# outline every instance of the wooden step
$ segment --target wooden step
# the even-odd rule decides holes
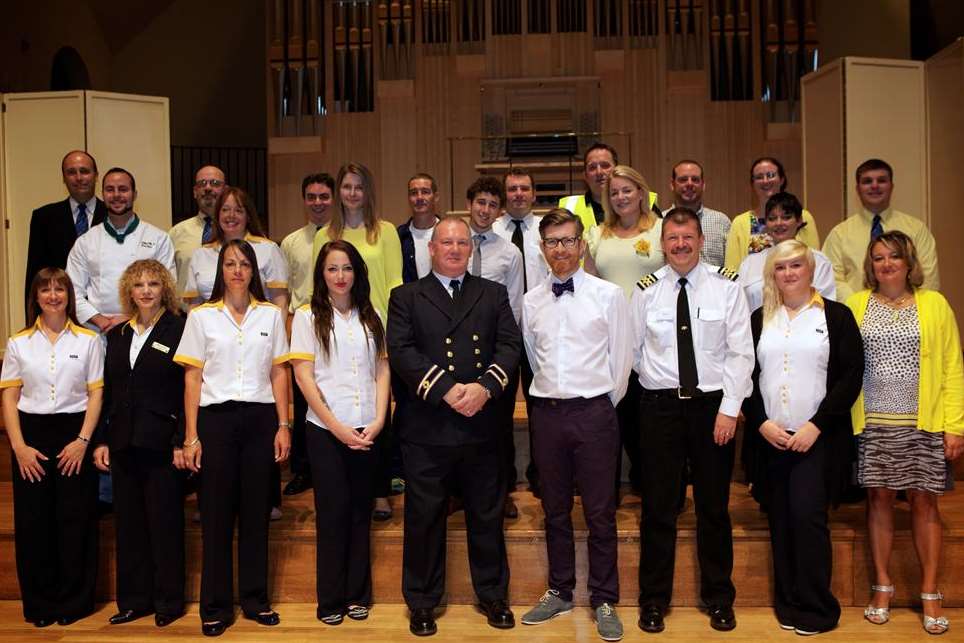
[[[272,523],[270,535],[270,586],[274,602],[314,602],[314,515],[311,491],[292,498],[285,497],[282,520]],[[766,520],[741,483],[732,484],[731,512],[734,537],[734,579],[739,606],[769,606],[772,602],[770,549]],[[506,524],[506,537],[511,574],[510,597],[513,603],[530,603],[546,589],[547,567],[542,513],[539,502],[525,490],[513,493],[520,510],[520,518]],[[834,592],[844,606],[861,606],[867,601],[871,570],[865,527],[863,503],[844,507],[831,513],[831,529],[834,546]],[[372,555],[374,592],[376,603],[401,603],[402,520],[403,496],[392,497],[395,517],[384,523],[373,523]],[[944,545],[939,586],[947,593],[946,606],[964,606],[964,593],[954,590],[964,576],[964,491],[948,493],[941,501],[944,524]],[[622,497],[617,516],[621,600],[625,605],[635,604],[638,590],[639,531],[640,499],[629,492]],[[909,527],[909,505],[898,502],[892,572],[897,591],[895,605],[917,604],[919,573]],[[673,605],[695,606],[698,602],[695,520],[691,499],[680,517]],[[451,604],[474,604],[467,561],[464,513],[458,512],[449,519],[447,601]],[[20,598],[14,562],[13,513],[10,482],[0,483],[0,599]],[[188,600],[196,601],[199,595],[201,540],[199,525],[190,521],[196,506],[193,496],[185,502]],[[101,554],[98,596],[103,601],[114,597],[114,521],[108,516],[101,521]],[[572,516],[576,533],[577,575],[576,604],[589,604],[585,588],[587,566],[585,525],[578,496]]]

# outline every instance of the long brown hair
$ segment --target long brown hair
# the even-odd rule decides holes
[[[248,287],[249,293],[260,302],[267,301],[262,283],[256,254],[251,244],[242,239],[235,239],[224,243],[220,249],[218,258],[214,284],[209,302],[214,302],[223,299],[225,290],[223,271],[223,265],[226,251],[231,248],[235,248],[251,263],[252,275]]]
[[[32,280],[27,303],[26,329],[33,327],[42,313],[38,300],[39,292],[41,288],[51,283],[55,283],[66,288],[68,299],[66,310],[67,318],[75,325],[80,326],[76,313],[76,303],[75,294],[71,279],[63,269],[51,267],[40,269]]]
[[[343,181],[348,174],[355,174],[361,179],[365,200],[363,208],[363,219],[366,230],[366,241],[373,246],[378,242],[380,231],[379,227],[380,221],[375,211],[376,203],[374,180],[371,171],[363,164],[356,162],[350,162],[340,167],[336,180],[336,187],[334,195],[334,206],[331,220],[327,228],[327,235],[333,240],[341,240],[345,226],[345,213],[340,194]]]
[[[330,357],[330,341],[333,335],[333,307],[330,300],[328,287],[324,277],[325,260],[332,251],[342,251],[348,256],[354,275],[350,294],[351,307],[357,309],[360,321],[372,334],[377,354],[381,356],[385,351],[385,332],[382,322],[370,301],[370,286],[366,264],[357,249],[349,242],[342,240],[334,240],[324,244],[319,252],[314,269],[314,289],[310,305],[314,316],[315,332],[326,357]]]

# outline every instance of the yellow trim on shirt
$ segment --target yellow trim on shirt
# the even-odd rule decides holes
[[[101,379],[96,381],[88,383],[87,386],[87,391],[91,391],[102,388],[104,387],[104,383],[103,379]]]
[[[0,381],[0,389],[5,388],[20,387],[24,386],[23,385],[22,379],[15,379],[11,380],[6,380]]]
[[[313,362],[315,360],[315,356],[310,353],[300,353],[294,352],[288,354],[289,360],[290,361],[296,360],[311,361]]]
[[[272,365],[277,365],[282,364],[288,362],[291,358],[290,353],[286,353],[272,360]]]
[[[173,361],[180,364],[199,368],[203,368],[204,362],[195,358],[184,355],[179,354],[174,356]]]

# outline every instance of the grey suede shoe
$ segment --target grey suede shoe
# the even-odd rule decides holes
[[[523,616],[521,622],[526,625],[532,625],[544,623],[557,616],[571,612],[573,607],[572,602],[564,601],[559,595],[558,591],[549,588],[539,600],[538,604]]]
[[[618,641],[622,639],[623,635],[623,627],[612,604],[605,602],[595,609],[595,616],[597,627],[597,632],[602,640],[607,641]]]

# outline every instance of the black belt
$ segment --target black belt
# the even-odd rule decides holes
[[[531,397],[531,402],[538,405],[561,406],[579,406],[587,404],[603,398],[608,399],[608,393],[604,393],[590,398],[581,397],[567,398],[557,398]]]
[[[670,389],[659,389],[655,390],[647,389],[643,389],[642,396],[649,396],[661,399],[678,399],[680,400],[706,398],[722,398],[723,394],[722,390],[707,391],[705,392],[698,389],[686,389],[682,387]]]

